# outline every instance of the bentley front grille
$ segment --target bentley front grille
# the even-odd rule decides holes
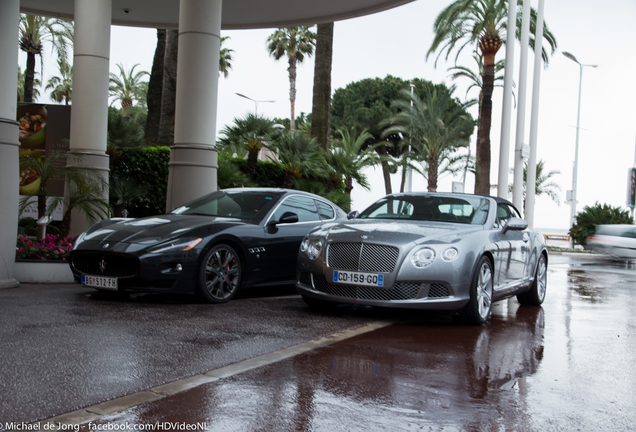
[[[399,283],[389,289],[378,287],[374,287],[345,285],[329,283],[323,275],[317,275],[313,274],[313,280],[315,289],[326,294],[340,297],[367,300],[383,300],[387,301],[394,300],[408,300],[417,298],[421,284],[415,283]]]
[[[328,246],[327,255],[327,265],[332,268],[355,271],[367,272],[390,273],[394,270],[399,256],[399,249],[395,247],[382,245],[362,243],[333,243]]]
[[[76,251],[72,256],[71,264],[75,270],[83,274],[89,275],[124,278],[136,276],[139,270],[139,258],[129,255],[124,255],[109,253]]]

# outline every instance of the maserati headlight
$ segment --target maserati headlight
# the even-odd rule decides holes
[[[435,250],[428,247],[423,248],[419,249],[412,253],[410,258],[413,265],[418,268],[423,268],[427,267],[432,264],[435,259],[436,255]]]
[[[314,260],[320,256],[323,249],[324,242],[323,239],[317,238],[305,238],[301,244],[300,250],[305,253],[306,253],[308,257],[312,260]]]
[[[187,251],[192,249],[202,241],[202,238],[197,238],[195,239],[177,239],[171,242],[165,243],[149,248],[148,251],[151,253],[163,253],[171,251]]]
[[[449,262],[454,261],[459,255],[459,250],[454,247],[449,247],[442,252],[441,256],[444,261]]]

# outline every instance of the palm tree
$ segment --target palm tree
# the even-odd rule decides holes
[[[72,97],[73,66],[68,63],[64,58],[58,58],[57,62],[60,75],[50,78],[44,90],[51,90],[50,97],[58,103],[64,101],[65,105],[69,105]]]
[[[24,98],[24,94],[25,86],[24,87],[26,71],[22,72],[21,68],[22,67],[18,66],[18,73],[17,96],[17,102],[25,102]],[[37,77],[38,73],[35,72],[33,81],[32,98],[32,102],[38,99],[40,95],[40,93],[37,87],[41,87],[41,81]]]
[[[284,188],[292,188],[294,178],[299,179],[304,175],[324,177],[328,174],[327,165],[325,161],[325,152],[317,141],[304,133],[292,130],[282,134],[271,146],[278,151],[278,157],[285,171],[285,176],[282,186]]]
[[[297,63],[304,61],[305,55],[312,56],[315,45],[316,34],[310,30],[310,26],[294,27],[280,28],[267,38],[269,53],[277,60],[287,55],[288,63],[288,70],[290,85],[291,123],[291,130],[295,130],[295,111],[296,89]]]
[[[443,85],[431,85],[426,88],[423,100],[416,94],[412,94],[407,90],[401,90],[402,98],[394,101],[393,105],[398,109],[398,113],[386,120],[381,124],[388,127],[383,131],[385,136],[398,133],[411,138],[411,144],[422,156],[427,161],[428,177],[428,191],[436,191],[440,164],[445,159],[457,149],[469,146],[469,139],[475,126],[475,122],[466,110],[477,102],[473,100],[461,104],[452,96],[456,86],[448,88]]]
[[[35,59],[39,54],[41,61],[41,69],[42,67],[42,54],[45,43],[50,43],[53,49],[57,51],[59,55],[65,58],[69,47],[72,43],[73,39],[73,24],[69,21],[33,15],[27,15],[21,14],[19,26],[19,48],[23,51],[27,53],[27,65],[25,70],[24,91],[24,102],[33,102],[33,93],[35,74]]]
[[[118,110],[110,106],[108,109],[107,134],[107,146],[110,154],[118,147],[138,147],[143,145],[144,131],[143,127],[134,114],[140,115],[131,109],[123,110]]]
[[[80,165],[84,158],[83,154],[72,151],[57,151],[46,154],[46,157],[40,154],[32,155],[24,153],[19,156],[21,176],[25,173],[31,173],[39,176],[40,180],[40,185],[38,190],[35,195],[37,195],[37,201],[38,219],[47,215],[47,202],[46,200],[49,195],[47,187],[50,180],[61,177],[65,179],[68,184],[81,185],[97,178],[91,170]],[[44,228],[41,224],[38,228],[38,237],[42,237]]]
[[[47,212],[50,216],[58,206],[63,206],[64,210],[63,216],[60,226],[59,237],[62,238],[68,237],[71,226],[71,219],[73,210],[81,210],[85,215],[87,222],[91,224],[109,217],[111,213],[109,203],[102,197],[105,184],[101,184],[97,178],[87,177],[84,177],[67,182],[66,189],[64,197],[54,196]]]
[[[471,82],[466,92],[466,98],[471,88],[479,88],[479,93],[478,102],[479,112],[481,109],[481,102],[483,98],[482,82],[483,70],[483,56],[477,52],[473,53],[473,58],[477,64],[478,73],[469,68],[464,66],[459,66],[455,65],[447,70],[452,73],[449,75],[453,81],[463,77],[468,78]],[[503,87],[504,75],[500,73],[504,70],[505,60],[502,59],[496,62],[494,70],[495,75],[493,87]],[[513,97],[515,96],[513,92]]]
[[[364,129],[359,135],[354,127],[352,130],[342,128],[337,131],[338,138],[334,140],[333,145],[328,154],[328,163],[338,176],[344,176],[345,182],[345,193],[350,196],[353,186],[354,179],[359,185],[368,190],[370,186],[366,176],[363,172],[364,168],[379,164],[379,158],[372,148],[363,149],[364,145],[370,139],[374,137]]]
[[[477,170],[475,192],[481,194],[488,194],[490,187],[490,135],[492,111],[492,97],[495,75],[495,57],[501,46],[505,43],[505,30],[507,25],[508,1],[504,0],[455,0],[440,13],[434,23],[435,38],[427,53],[427,57],[441,47],[435,63],[445,50],[447,59],[452,51],[460,44],[456,55],[456,59],[464,48],[468,45],[472,46],[476,43],[483,57],[482,90],[482,98],[479,116],[479,124],[476,159],[477,163]],[[529,45],[534,48],[537,19],[536,10],[532,9],[531,16]],[[553,54],[556,48],[556,40],[545,25],[543,36],[549,44]],[[517,13],[516,36],[520,38],[521,18],[521,13]],[[543,60],[548,64],[548,57],[545,48],[542,53]]]
[[[555,203],[560,204],[558,192],[562,191],[561,190],[558,184],[551,180],[554,176],[560,174],[560,172],[555,170],[545,172],[544,160],[540,160],[537,163],[536,170],[535,196],[546,195],[552,199]],[[528,162],[524,159],[523,186],[523,205],[525,210],[527,183],[527,168]],[[512,194],[513,186],[511,183],[508,188],[510,193]],[[512,173],[515,170],[511,169]]]
[[[219,66],[219,73],[223,74],[224,78],[227,78],[229,74],[229,70],[232,68],[231,61],[233,60],[232,53],[234,50],[227,48],[223,48],[223,44],[230,36],[224,36],[226,37],[221,37],[220,42],[221,47],[220,51]]]
[[[242,157],[247,151],[247,175],[253,180],[256,173],[257,162],[259,153],[265,142],[276,137],[278,132],[274,121],[265,117],[252,114],[248,114],[243,118],[234,118],[234,126],[227,126],[219,132],[221,137],[219,141],[221,149],[230,153],[236,153]]]
[[[111,72],[110,77],[109,96],[114,98],[110,105],[119,100],[121,103],[122,110],[132,106],[135,101],[141,102],[145,104],[145,100],[148,83],[141,80],[145,76],[150,74],[145,71],[134,72],[136,67],[140,64],[135,64],[127,73],[121,64],[116,64],[119,71],[119,76]]]
[[[315,138],[325,149],[329,149],[330,145],[330,134],[331,128],[330,123],[331,101],[331,77],[333,53],[333,44],[334,22],[317,24],[316,49],[315,56],[314,79],[312,105],[311,137]]]

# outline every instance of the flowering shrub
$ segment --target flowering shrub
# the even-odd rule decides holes
[[[75,238],[60,238],[56,235],[48,235],[43,239],[39,239],[23,235],[18,235],[16,247],[16,259],[54,260],[66,260],[72,250]]]

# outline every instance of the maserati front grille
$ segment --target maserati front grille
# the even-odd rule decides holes
[[[71,259],[71,264],[74,269],[80,273],[88,275],[123,278],[136,276],[139,270],[139,260],[137,257],[130,255],[110,253],[75,251]]]

